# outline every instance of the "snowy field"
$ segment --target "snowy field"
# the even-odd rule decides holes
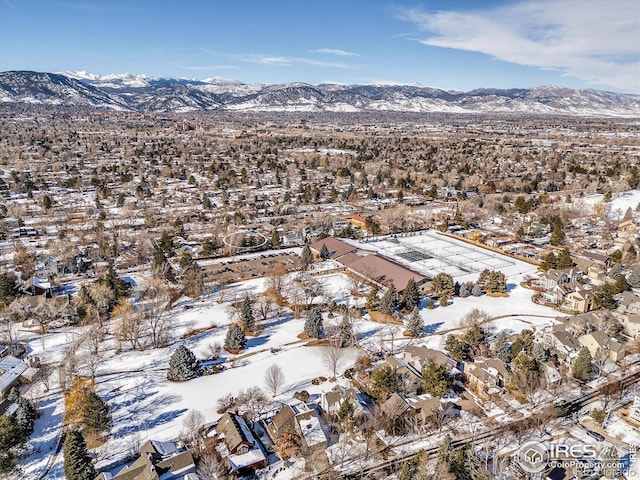
[[[295,391],[306,390],[314,397],[336,385],[328,380],[316,385],[310,383],[316,377],[332,377],[332,370],[322,356],[323,347],[310,347],[297,337],[303,331],[304,319],[295,319],[288,308],[271,313],[259,337],[250,337],[246,349],[237,356],[223,352],[226,369],[220,374],[201,377],[185,383],[168,382],[166,376],[170,355],[180,343],[191,349],[201,359],[209,358],[208,347],[215,342],[223,343],[228,325],[234,321],[232,302],[241,299],[246,292],[257,295],[265,290],[265,279],[256,279],[229,286],[221,303],[217,293],[204,301],[180,299],[170,313],[173,320],[172,345],[166,348],[132,351],[109,335],[102,349],[102,361],[97,371],[97,393],[107,401],[113,414],[114,426],[109,439],[98,453],[98,467],[112,465],[149,439],[170,440],[180,437],[183,419],[188,410],[197,409],[204,414],[207,424],[219,419],[216,403],[225,394],[235,395],[250,386],[264,387],[265,370],[274,363],[284,371],[285,385],[273,402],[289,400]],[[480,297],[456,298],[446,307],[426,308],[426,299],[420,311],[425,323],[425,337],[412,340],[402,335],[404,327],[374,323],[366,316],[354,323],[362,349],[369,351],[398,351],[409,343],[441,348],[446,334],[456,332],[463,317],[475,308],[485,311],[492,320],[486,324],[495,333],[501,331],[518,332],[525,328],[538,329],[554,322],[558,312],[531,302],[532,291],[519,286],[522,280],[536,271],[537,267],[442,237],[440,248],[463,246],[470,256],[475,250],[483,262],[511,262],[509,267],[501,269],[508,278],[509,298]],[[58,388],[39,398],[39,405],[43,414],[37,423],[31,454],[22,463],[26,479],[38,479],[51,458],[50,447],[55,443],[63,414],[63,400]],[[32,355],[41,355],[50,362],[62,358],[64,348],[81,330],[47,334],[43,345],[39,336],[22,331],[22,340],[28,343]],[[331,274],[317,277],[325,291],[325,297],[351,306],[364,303],[364,299],[351,297],[352,283],[345,274]],[[359,348],[345,349],[338,368],[338,382],[345,382],[341,375],[362,353]],[[435,243],[439,236],[423,234],[400,239],[412,247],[421,239]],[[46,479],[63,479],[62,458],[60,454]],[[325,330],[335,329],[341,320],[339,316],[329,319],[325,313]],[[362,244],[368,248],[396,244],[385,241]],[[455,280],[476,280],[478,274],[467,274]],[[182,335],[197,329],[206,330],[181,340]],[[289,283],[293,284],[296,274],[290,274]]]
[[[640,205],[640,190],[636,189],[617,194],[613,194],[611,201],[607,203],[607,216],[612,219],[617,220],[621,219],[629,208],[635,212],[637,207]],[[578,201],[582,200],[587,205],[593,209],[594,205],[603,203],[604,199],[604,195],[599,194],[595,194],[573,201]]]

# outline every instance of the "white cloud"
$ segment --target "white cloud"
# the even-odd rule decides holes
[[[360,56],[359,54],[338,49],[322,48],[320,49],[311,50],[311,52],[318,53],[334,55],[341,56]]]
[[[242,61],[266,65],[288,67],[301,64],[305,65],[338,68],[350,68],[351,66],[347,64],[339,62],[328,62],[300,57],[271,56],[266,55],[252,54],[239,57]]]
[[[404,10],[399,18],[413,23],[429,36],[418,40],[425,45],[479,52],[489,55],[499,60],[529,66],[561,70],[563,75],[575,77],[589,84],[610,86],[625,91],[640,92],[640,3],[635,0],[626,1],[545,0],[541,1],[528,1],[491,8],[465,11],[440,11],[431,13],[415,10]]]
[[[229,70],[236,69],[239,67],[232,65],[210,65],[212,66],[204,65],[193,65],[189,66],[184,67],[188,70],[198,71]]]

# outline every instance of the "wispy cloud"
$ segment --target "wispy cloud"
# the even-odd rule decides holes
[[[339,56],[360,56],[359,54],[343,50],[337,49],[324,48],[320,48],[320,49],[309,50],[314,53],[318,53],[334,55]]]
[[[248,55],[237,57],[244,62],[266,65],[275,66],[290,67],[296,65],[306,65],[322,67],[341,68],[351,68],[351,65],[340,62],[329,62],[312,59],[301,57],[273,56],[257,54]]]
[[[204,71],[225,70],[229,70],[238,69],[239,67],[232,65],[192,65],[184,67],[185,69],[195,71]]]
[[[634,0],[629,1],[615,0],[600,2],[580,0],[565,0],[561,2],[553,0],[528,1],[485,9],[462,11],[440,11],[429,13],[418,10],[402,10],[399,17],[416,25],[420,31],[426,32],[427,36],[417,40],[425,45],[479,52],[490,55],[496,59],[517,64],[559,70],[565,75],[577,78],[589,84],[607,85],[621,90],[640,92],[640,15],[640,3]]]

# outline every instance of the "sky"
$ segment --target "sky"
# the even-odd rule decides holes
[[[276,83],[287,82],[364,84],[379,83],[415,83],[444,89],[467,90],[481,87],[520,88],[547,85],[640,93],[640,0],[526,0],[522,1],[426,0],[416,2],[376,0],[0,0],[0,70],[58,71],[73,70],[103,74],[132,72],[149,75],[205,79],[218,76],[250,83]]]

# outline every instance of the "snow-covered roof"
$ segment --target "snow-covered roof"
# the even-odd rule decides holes
[[[153,440],[151,442],[156,451],[162,456],[171,455],[178,453],[178,449],[174,442],[164,442]]]
[[[327,438],[317,416],[312,416],[307,419],[300,419],[299,423],[305,442],[309,448],[327,441]]]
[[[28,368],[27,364],[15,357],[11,356],[8,356],[1,360],[0,361],[0,372],[3,372],[0,376],[0,393],[4,393],[9,390],[18,379]]]
[[[237,455],[231,455],[227,457],[227,459],[231,465],[232,469],[235,470],[253,465],[262,461],[267,460],[264,454],[260,448],[257,447],[250,450],[246,453]]]

